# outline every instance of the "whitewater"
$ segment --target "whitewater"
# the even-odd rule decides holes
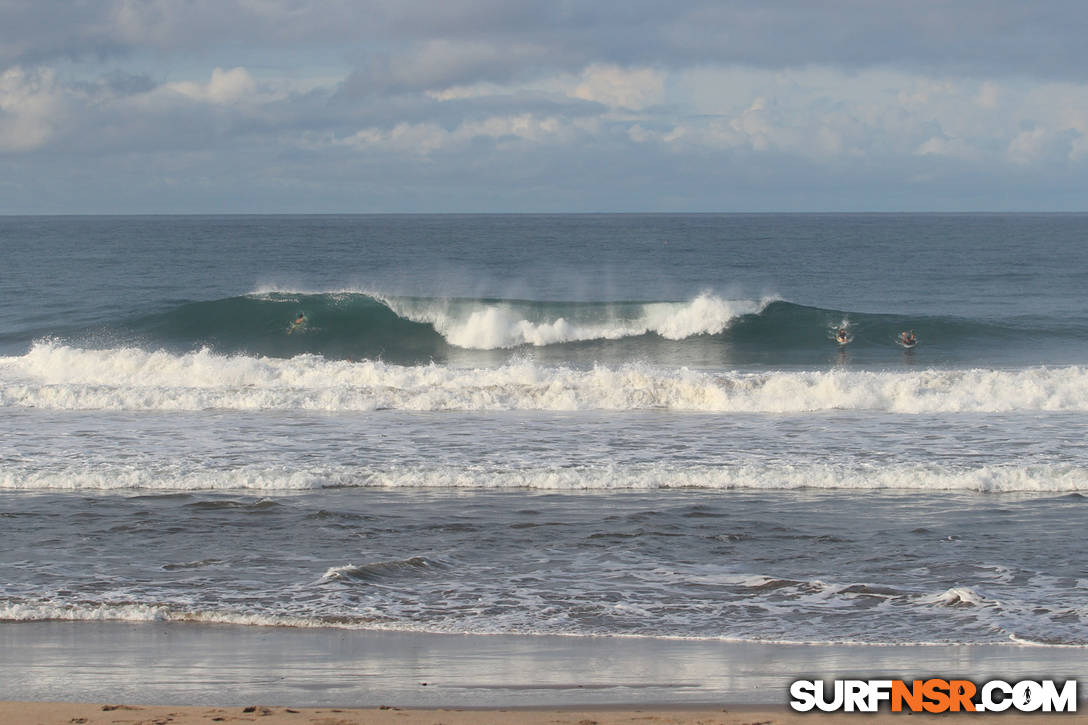
[[[232,626],[762,642],[1080,648],[1088,646],[1083,520],[1088,488],[1088,312],[1083,303],[1086,217],[1078,215],[771,215],[686,215],[0,218],[6,261],[0,320],[0,627],[45,622]],[[920,342],[911,350],[895,344],[910,329]]]
[[[241,466],[226,470],[193,469],[175,461],[158,465],[74,467],[27,471],[9,467],[0,479],[0,489],[36,491],[60,490],[81,491],[256,491],[269,493],[357,487],[557,491],[665,490],[672,489],[711,490],[795,490],[810,489],[1008,492],[1088,492],[1088,467],[1068,464],[1002,465],[961,469],[935,465],[886,468],[816,464],[707,466],[619,465],[603,467],[554,467],[499,470],[486,467],[376,467],[340,464],[305,468]]]
[[[382,410],[655,410],[782,413],[835,410],[874,410],[901,413],[1039,411],[1088,411],[1088,370],[1080,366],[1013,370],[832,371],[740,373],[661,368],[637,363],[617,367],[595,366],[590,370],[549,366],[523,360],[493,368],[465,369],[441,365],[403,366],[374,361],[339,361],[311,355],[283,359],[217,354],[206,348],[183,355],[135,349],[87,350],[49,343],[37,343],[25,356],[0,358],[0,406],[79,410],[202,410],[206,409],[363,411]]]

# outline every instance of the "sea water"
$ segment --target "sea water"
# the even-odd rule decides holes
[[[1,217],[0,235],[0,621],[83,620],[198,622],[455,633],[596,635],[792,643],[1088,645],[1088,547],[1084,534],[1088,484],[1088,215],[774,215]],[[920,343],[905,350],[895,340],[912,329]],[[844,347],[833,340],[842,326],[854,339]]]

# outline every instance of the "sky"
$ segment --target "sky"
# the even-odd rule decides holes
[[[895,0],[584,0],[323,0],[0,0],[0,214],[75,213],[763,212],[768,211],[1088,211],[1088,2],[990,0]]]

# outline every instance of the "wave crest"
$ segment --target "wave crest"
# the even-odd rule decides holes
[[[436,563],[424,557],[415,556],[407,559],[399,560],[374,562],[361,565],[352,564],[329,568],[321,578],[322,582],[339,581],[373,581],[406,574],[419,574],[428,569],[434,568]]]
[[[654,333],[672,341],[700,335],[719,334],[738,317],[759,312],[773,300],[726,300],[707,291],[687,302],[620,303],[613,304],[535,303],[506,301],[422,300],[407,298],[377,297],[398,315],[412,321],[430,324],[449,343],[461,348],[486,350],[527,345],[538,346],[593,340],[612,340]]]

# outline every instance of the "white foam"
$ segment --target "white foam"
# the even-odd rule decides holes
[[[352,363],[308,355],[288,359],[219,355],[206,349],[182,355],[131,348],[88,350],[43,341],[23,356],[0,358],[0,406],[68,410],[202,410],[206,409],[360,411],[395,409],[419,411],[470,410],[632,410],[653,409],[726,413],[795,413],[846,410],[879,411],[902,414],[1029,411],[1088,411],[1088,369],[1080,366],[1057,368],[879,371],[828,370],[803,372],[723,373],[657,368],[642,364],[584,369],[539,365],[525,359],[494,368],[467,369],[440,365],[402,366],[370,361]]]
[[[821,489],[1004,492],[1088,492],[1088,469],[1065,464],[986,466],[959,468],[930,465],[896,465],[878,468],[835,466],[819,464],[793,465],[788,464],[719,466],[705,465],[678,466],[670,462],[625,466],[552,467],[506,470],[437,465],[429,468],[401,466],[387,467],[320,466],[295,470],[249,466],[220,470],[181,470],[125,464],[70,467],[66,469],[28,470],[8,465],[0,466],[0,490],[260,490],[307,490],[331,487],[497,489],[580,491],[696,489],[728,490],[732,489],[771,490]]]
[[[451,345],[471,349],[511,348],[523,345],[541,346],[567,342],[606,339],[617,339],[655,333],[668,339],[678,340],[697,335],[720,333],[740,316],[757,313],[773,300],[727,300],[710,293],[704,293],[689,301],[669,303],[646,303],[639,306],[636,313],[623,317],[614,315],[602,320],[571,320],[561,317],[539,320],[528,319],[526,311],[513,303],[477,303],[469,305],[447,300],[422,301],[403,298],[376,296],[398,315],[417,322],[431,324]]]
[[[50,620],[73,621],[103,621],[112,620],[135,621],[166,621],[166,610],[161,607],[135,604],[121,605],[76,605],[9,602],[0,606],[0,621],[46,621]]]
[[[75,466],[65,469],[26,470],[0,467],[0,490],[166,490],[175,491],[232,490],[251,490],[294,491],[367,484],[369,478],[356,472],[340,471],[318,468],[298,470],[244,466],[223,470],[202,470],[184,471],[173,468],[159,468],[140,465],[100,465]]]
[[[80,621],[155,622],[179,622],[274,627],[317,628],[392,632],[538,636],[599,637],[599,632],[584,633],[553,629],[526,622],[512,627],[499,626],[493,623],[451,619],[443,622],[406,620],[384,621],[379,613],[368,611],[356,617],[302,617],[276,613],[242,612],[226,610],[192,610],[152,604],[98,604],[0,603],[0,622]],[[1037,641],[1012,634],[1005,640],[977,642],[966,638],[946,641],[927,641],[863,640],[852,637],[840,639],[816,638],[809,639],[774,636],[690,635],[613,632],[607,635],[615,639],[726,642],[793,645],[891,647],[915,646],[936,647],[955,645],[962,646],[1022,646],[1079,649],[1088,648],[1087,644],[1062,644]]]
[[[976,607],[993,604],[982,595],[967,586],[953,587],[952,588],[926,598],[922,601],[930,604],[953,607]]]
[[[320,579],[320,581],[329,581],[357,576],[362,572],[364,567],[352,564],[333,567],[327,569]]]
[[[302,295],[326,295],[333,296],[366,295],[383,303],[399,316],[412,321],[430,325],[451,344],[466,349],[503,349],[527,345],[538,346],[590,340],[612,340],[654,333],[668,339],[677,340],[699,335],[720,333],[739,317],[760,312],[769,304],[781,298],[770,295],[759,300],[727,299],[707,291],[688,301],[676,302],[619,303],[611,307],[606,303],[586,303],[580,312],[593,319],[572,319],[562,316],[540,318],[548,303],[521,303],[514,301],[477,301],[455,298],[421,298],[390,295],[367,288],[311,289],[262,285],[248,294],[263,300],[278,302],[295,302]]]
[[[266,626],[310,627],[328,627],[330,623],[316,619],[281,615],[210,610],[206,611],[187,611],[161,605],[149,604],[88,604],[16,603],[0,604],[0,622],[63,621],[179,622],[188,622]]]

